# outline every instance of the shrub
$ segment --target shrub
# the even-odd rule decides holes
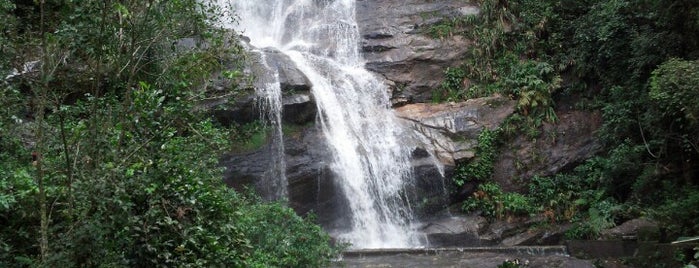
[[[467,212],[477,212],[489,218],[496,219],[511,219],[515,217],[528,216],[536,211],[529,198],[521,194],[515,193],[505,193],[501,190],[500,186],[492,182],[488,182],[479,185],[473,196],[465,200],[462,205],[462,209]]]
[[[476,149],[476,158],[467,163],[458,164],[453,177],[454,183],[458,186],[463,186],[465,182],[472,181],[485,181],[490,179],[493,171],[493,167],[497,151],[496,143],[499,132],[498,130],[492,131],[484,128],[478,136],[478,146]]]

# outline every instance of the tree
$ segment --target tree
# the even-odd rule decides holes
[[[296,216],[293,211],[278,204],[260,204],[225,187],[222,182],[222,170],[218,165],[218,153],[230,148],[229,129],[213,123],[208,114],[197,106],[207,95],[207,84],[213,73],[230,68],[230,74],[239,74],[245,56],[233,33],[218,27],[220,21],[227,18],[213,1],[180,0],[170,1],[60,1],[17,2],[16,6],[5,0],[0,0],[1,16],[21,23],[1,25],[3,59],[9,59],[10,64],[1,66],[0,160],[4,163],[0,171],[0,266],[20,267],[25,266],[72,267],[81,266],[170,266],[193,267],[224,266],[236,267],[258,265],[271,256],[279,256],[274,266],[317,266],[328,261],[335,251],[329,244],[329,237],[310,221]],[[270,225],[264,230],[254,230],[246,226],[284,218],[297,232],[285,232],[280,225]],[[37,62],[38,69],[5,79],[5,73],[28,62]],[[255,240],[262,233],[272,233],[291,242],[283,248],[269,246],[277,241]],[[185,38],[194,40],[195,46],[186,48],[177,44]]]

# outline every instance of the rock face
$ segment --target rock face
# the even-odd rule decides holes
[[[474,157],[474,150],[477,145],[477,138],[482,129],[492,130],[498,127],[504,120],[508,116],[514,112],[514,102],[502,96],[485,97],[458,103],[432,104],[410,104],[396,109],[399,117],[411,122],[415,130],[419,132],[441,162],[448,166],[454,166],[455,162]]]
[[[536,175],[541,176],[549,176],[573,167],[597,153],[601,147],[594,135],[601,125],[602,121],[600,112],[576,111],[558,111],[559,122],[555,124],[544,124],[540,137],[533,141],[524,135],[518,137],[504,150],[500,154],[494,165],[493,179],[500,184],[505,191],[525,191],[528,179]]]
[[[326,161],[330,158],[330,153],[325,144],[322,132],[316,125],[310,124],[286,133],[284,140],[285,152],[286,176],[288,180],[288,205],[301,215],[311,212],[316,213],[319,223],[324,226],[335,229],[343,228],[344,215],[349,215],[343,198],[335,186],[334,177]],[[221,165],[225,167],[224,180],[228,185],[237,189],[254,186],[258,193],[264,194],[266,185],[262,185],[266,174],[270,168],[274,166],[271,145],[267,144],[263,147],[250,152],[236,153],[232,152],[221,157]]]
[[[301,72],[293,61],[289,57],[278,50],[273,48],[265,48],[260,52],[254,53],[254,56],[252,70],[260,70],[265,73],[267,68],[276,70],[278,74],[280,87],[283,92],[309,91],[312,85],[307,77]],[[263,67],[254,65],[259,64],[267,65]]]
[[[427,102],[431,97],[431,91],[439,86],[443,78],[443,73],[446,68],[459,65],[469,46],[469,41],[457,35],[441,38],[435,38],[428,36],[429,27],[438,23],[455,17],[478,13],[480,9],[466,1],[458,0],[436,1],[414,0],[359,0],[357,8],[357,19],[362,37],[361,48],[367,61],[366,67],[387,79],[393,90],[392,99],[394,104],[414,103]]]
[[[392,90],[392,101],[398,116],[415,130],[424,147],[414,149],[411,160],[415,177],[413,208],[421,219],[434,217],[449,204],[449,176],[456,163],[474,158],[478,134],[484,129],[494,130],[515,111],[515,102],[508,97],[494,96],[456,103],[428,104],[431,92],[440,85],[446,68],[461,64],[470,42],[458,36],[432,39],[427,33],[429,27],[445,19],[479,12],[478,8],[462,0],[429,1],[425,0],[358,0],[357,15],[362,38],[361,48],[367,61],[366,67],[384,78]],[[279,85],[283,92],[284,153],[285,173],[288,180],[288,204],[300,214],[315,212],[320,224],[330,230],[344,229],[350,223],[347,203],[336,184],[329,162],[331,156],[320,128],[316,123],[317,112],[311,91],[312,86],[308,79],[287,56],[277,50],[266,48],[252,54],[248,74],[275,71],[279,76]],[[550,175],[572,167],[600,150],[593,134],[601,124],[600,113],[566,110],[557,112],[560,121],[556,124],[544,126],[540,137],[534,141],[524,136],[516,138],[496,159],[494,178],[506,191],[523,191],[527,179],[535,175]],[[554,244],[565,230],[530,230],[532,223],[486,223],[482,217],[469,216],[460,218],[450,217],[427,220],[423,230],[431,246],[464,246]],[[273,145],[265,144],[255,150],[229,153],[221,157],[221,165],[226,167],[225,180],[231,187],[240,188],[252,185],[264,194],[263,178],[274,165]],[[214,98],[203,104],[221,124],[244,124],[261,118],[260,106],[254,93],[232,98]],[[230,91],[230,85],[220,81],[213,81],[212,86],[216,92]],[[435,168],[435,159],[440,165],[442,169]]]
[[[303,124],[313,121],[316,115],[315,103],[310,92],[312,85],[307,77],[300,71],[296,65],[288,56],[273,48],[266,48],[260,51],[254,51],[250,53],[250,59],[245,72],[254,77],[263,77],[268,72],[276,72],[278,76],[278,82],[283,94],[282,105],[283,122],[298,124]],[[229,79],[225,79],[218,73],[211,83],[209,92],[223,97],[212,98],[201,104],[203,108],[211,110],[215,119],[225,125],[229,125],[233,123],[244,124],[260,119],[262,112],[258,97],[254,92],[254,86],[250,85],[237,94],[230,96],[229,92],[236,92],[233,88],[234,84]],[[236,84],[244,84],[241,80]]]
[[[330,157],[322,132],[315,124],[317,114],[315,102],[310,92],[312,86],[308,79],[287,56],[275,49],[267,48],[251,53],[249,66],[245,71],[257,77],[265,76],[264,72],[277,72],[278,82],[282,92],[282,119],[284,127],[284,153],[285,173],[288,180],[288,204],[300,214],[314,212],[323,226],[334,228],[341,228],[343,216],[348,214],[345,203],[334,184],[334,177],[326,162]],[[271,169],[278,167],[278,158],[273,156],[276,152],[272,143],[272,138],[268,136],[264,144],[249,151],[233,151],[222,156],[220,162],[226,169],[224,173],[224,181],[230,186],[240,190],[252,186],[261,196],[271,196],[274,189],[270,189],[271,185],[264,185]],[[221,98],[211,100],[203,105],[212,111],[213,116],[221,123],[225,125],[234,123],[243,124],[262,119],[260,100],[250,88],[247,94],[233,98]],[[227,86],[220,82],[214,82],[212,85]]]

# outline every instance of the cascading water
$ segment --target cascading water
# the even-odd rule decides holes
[[[272,167],[267,171],[262,182],[263,195],[271,201],[282,200],[287,197],[287,182],[285,174],[286,168],[284,157],[283,133],[282,128],[282,94],[279,79],[279,74],[277,70],[269,66],[266,55],[264,51],[258,50],[253,51],[253,53],[260,56],[259,62],[262,63],[257,70],[253,70],[257,78],[254,86],[258,97],[257,102],[261,111],[263,111],[261,115],[263,122],[269,122],[272,133],[271,137],[272,141],[269,148],[274,156]]]
[[[387,88],[369,72],[365,70],[358,46],[360,36],[355,19],[355,0],[245,0],[234,2],[233,6],[239,18],[239,25],[234,27],[250,38],[251,45],[258,48],[273,47],[288,55],[313,84],[312,93],[316,101],[319,114],[320,123],[333,155],[331,167],[346,198],[352,214],[351,230],[340,233],[338,238],[348,241],[356,248],[376,248],[419,247],[420,243],[415,231],[410,227],[413,220],[406,189],[413,181],[409,162],[410,150],[402,141],[406,132],[390,109]]]

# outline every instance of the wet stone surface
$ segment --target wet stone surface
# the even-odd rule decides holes
[[[536,256],[525,254],[521,254],[498,252],[469,252],[447,251],[434,254],[424,254],[402,253],[382,255],[360,256],[344,256],[341,260],[335,261],[331,267],[362,268],[390,268],[394,267],[409,268],[427,267],[444,268],[456,267],[463,268],[494,268],[508,260],[513,260],[517,259],[522,264],[528,263],[525,267],[530,267],[534,268],[539,267],[553,268],[557,267],[566,268],[582,268],[595,267],[590,261],[577,259],[566,255],[558,255]]]

